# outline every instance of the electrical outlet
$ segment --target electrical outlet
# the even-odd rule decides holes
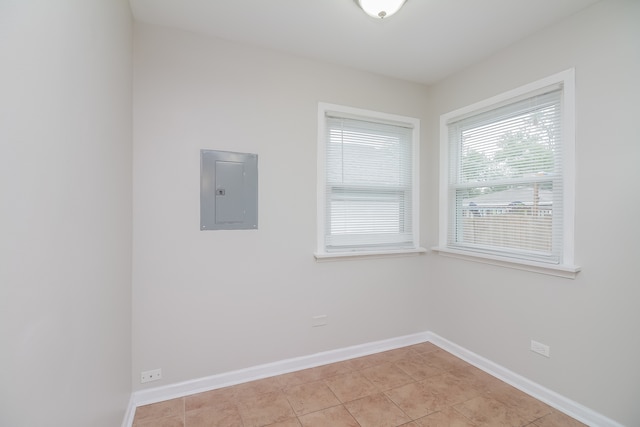
[[[316,327],[325,326],[327,325],[327,315],[318,315],[312,317],[312,327]]]
[[[162,377],[162,373],[161,369],[154,369],[156,370],[145,371],[141,372],[141,383],[143,383],[160,380]]]
[[[550,357],[550,347],[537,341],[531,340],[531,345],[530,349],[534,352],[544,356],[548,358]]]

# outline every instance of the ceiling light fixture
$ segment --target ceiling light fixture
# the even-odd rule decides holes
[[[389,17],[399,11],[406,1],[407,0],[354,0],[363,11],[373,18],[382,19]]]

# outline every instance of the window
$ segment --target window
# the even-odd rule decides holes
[[[574,112],[573,91],[574,84],[573,69],[482,102],[441,116],[440,241],[437,250],[450,254],[569,277],[574,277],[579,268],[573,265],[573,214]]]
[[[418,157],[419,121],[416,119],[321,103],[319,108],[318,163],[318,247],[315,258],[326,258],[419,252],[424,251],[418,247]]]

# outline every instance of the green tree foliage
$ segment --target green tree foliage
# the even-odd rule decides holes
[[[493,180],[517,178],[554,173],[554,147],[558,128],[551,118],[555,115],[554,106],[545,108],[507,119],[503,122],[512,121],[519,121],[519,126],[505,126],[505,131],[502,135],[498,135],[493,150],[485,149],[483,153],[472,144],[465,144],[466,138],[463,133],[463,152],[461,165],[460,176],[462,182],[485,182],[489,183]],[[503,123],[496,123],[497,128]]]
[[[508,178],[519,178],[527,176],[531,176],[542,173],[549,173],[553,172],[554,162],[553,153],[549,146],[539,139],[537,135],[525,132],[517,132],[519,133],[507,134],[499,144],[499,148],[492,161],[497,164],[497,168],[501,171],[501,176]],[[496,166],[488,165],[492,168]]]

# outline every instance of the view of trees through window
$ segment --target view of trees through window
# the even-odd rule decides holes
[[[552,228],[554,201],[554,186],[560,187],[560,139],[559,102],[553,99],[548,102],[487,120],[470,120],[459,125],[456,135],[459,150],[458,167],[451,169],[457,173],[455,191],[457,217],[456,236],[457,243],[548,252],[552,250]]]

